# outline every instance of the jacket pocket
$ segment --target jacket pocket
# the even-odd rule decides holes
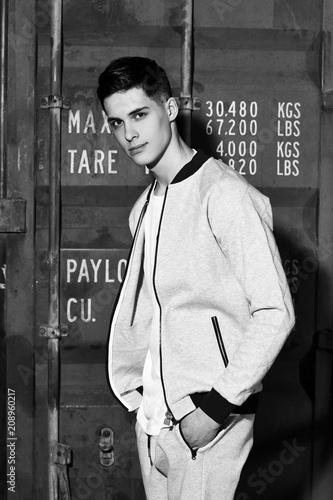
[[[178,429],[180,436],[180,437],[184,444],[188,447],[191,452],[191,456],[192,460],[196,460],[196,456],[197,454],[198,448],[192,448],[185,438],[183,432],[182,433],[181,422],[183,420],[180,420],[178,424]],[[176,427],[177,429],[177,426]]]
[[[212,316],[211,319],[213,326],[218,345],[225,368],[228,364],[228,358],[226,350],[224,345],[222,336],[219,325],[218,320],[216,316]]]

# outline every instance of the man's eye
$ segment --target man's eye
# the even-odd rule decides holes
[[[135,119],[141,119],[143,118],[148,114],[144,112],[140,112],[135,115]]]
[[[112,120],[110,123],[111,127],[114,129],[118,128],[121,124],[122,122],[119,120]]]

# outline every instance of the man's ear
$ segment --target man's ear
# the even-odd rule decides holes
[[[178,105],[175,99],[176,98],[170,97],[166,103],[166,107],[168,115],[168,117],[170,122],[175,120],[178,114]]]

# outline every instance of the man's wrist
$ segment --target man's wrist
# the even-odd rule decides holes
[[[199,407],[204,413],[217,423],[221,425],[233,410],[235,406],[218,393],[214,388],[201,400]]]

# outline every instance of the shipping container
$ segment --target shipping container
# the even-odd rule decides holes
[[[112,59],[122,56],[145,56],[156,60],[167,72],[180,108],[179,126],[189,145],[228,163],[272,201],[275,234],[294,303],[297,322],[280,355],[266,377],[255,424],[255,444],[242,473],[235,500],[332,500],[333,490],[332,377],[333,330],[333,3],[329,0],[102,0],[1,0],[1,82],[0,291],[2,461],[1,498],[25,500],[65,499],[80,500],[141,500],[145,498],[138,461],[134,430],[135,416],[120,406],[110,389],[107,376],[107,344],[111,314],[124,275],[131,239],[127,221],[132,205],[152,179],[148,170],[136,167],[119,148],[96,94],[98,77]]]

